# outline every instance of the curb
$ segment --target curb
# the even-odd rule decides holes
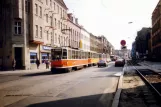
[[[110,107],[118,107],[119,104],[120,94],[121,96],[122,86],[123,77],[124,73],[126,67],[127,69],[127,65],[125,63],[125,66],[124,66],[122,75],[120,76],[118,85],[117,90],[114,97],[112,104],[112,106]]]

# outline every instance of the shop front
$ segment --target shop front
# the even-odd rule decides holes
[[[51,47],[49,46],[42,46],[41,55],[41,63],[44,64],[46,60],[49,60],[50,62],[51,56]]]

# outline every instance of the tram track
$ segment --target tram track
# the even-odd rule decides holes
[[[136,65],[132,63],[132,62],[130,63],[139,75],[145,82],[145,83],[149,84],[147,85],[151,87],[150,88],[154,93],[156,97],[156,98],[160,104],[161,106],[161,102],[158,100],[161,99],[161,74],[152,70],[148,69],[138,69],[134,66]]]

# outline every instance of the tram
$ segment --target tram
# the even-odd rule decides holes
[[[70,47],[56,47],[51,50],[51,72],[53,72],[53,73],[59,70],[66,70],[67,72],[71,72],[70,71],[85,67],[90,66],[97,65],[97,62],[101,59],[103,58],[105,61],[107,56],[106,54],[102,54],[94,52],[89,52],[81,50],[69,48]]]

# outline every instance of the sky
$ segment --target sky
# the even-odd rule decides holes
[[[160,0],[64,0],[68,8],[68,12],[73,13],[75,17],[77,17],[79,21],[80,26],[81,25],[90,32],[97,36],[102,35],[104,35],[108,40],[115,48],[116,49],[120,49],[121,46],[120,43],[121,40],[126,40],[128,49],[131,49],[132,45],[132,43],[137,35],[137,31],[141,30],[142,27],[151,27],[151,19],[152,13],[156,6],[159,1]],[[128,22],[134,22],[130,24]]]

